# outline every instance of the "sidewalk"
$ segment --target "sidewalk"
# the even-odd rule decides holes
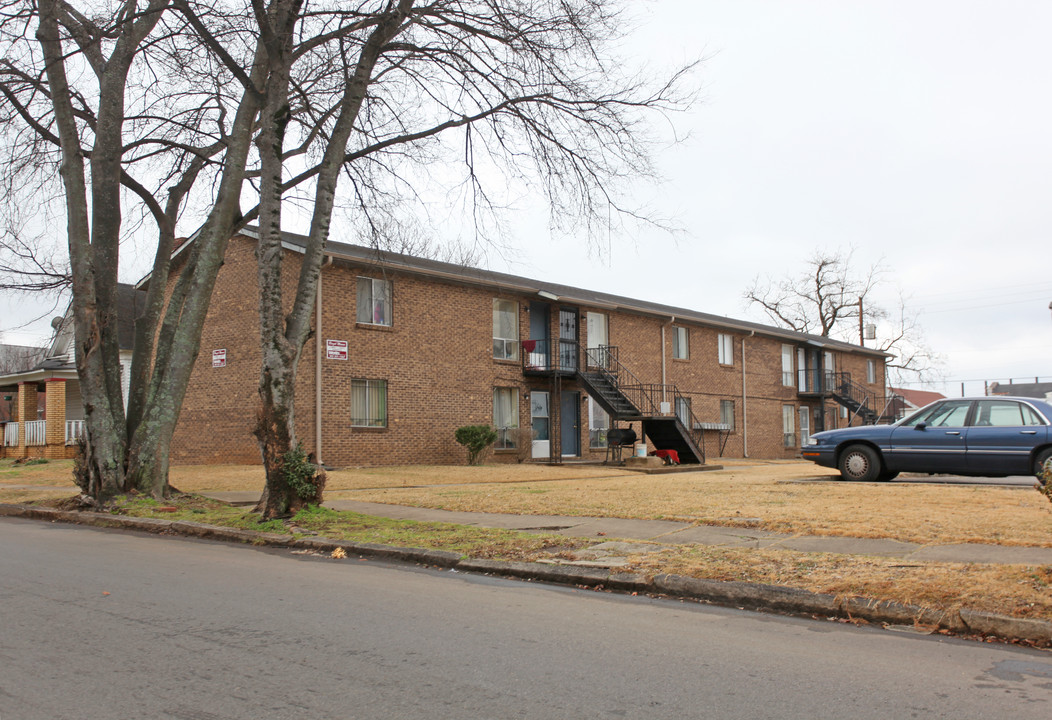
[[[441,522],[480,527],[554,533],[566,536],[646,541],[667,544],[696,544],[736,548],[772,548],[802,551],[875,556],[921,562],[1052,565],[1052,548],[970,544],[924,545],[893,540],[829,536],[791,535],[757,529],[693,524],[671,521],[537,515],[513,515],[492,513],[460,512],[346,500],[324,502],[325,507],[381,517],[429,522]],[[255,503],[260,498],[257,492],[210,492],[209,497],[236,504]]]

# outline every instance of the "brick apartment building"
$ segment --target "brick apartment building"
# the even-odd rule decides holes
[[[604,459],[608,428],[630,426],[646,435],[650,448],[675,448],[684,462],[720,457],[792,458],[811,431],[873,421],[883,410],[886,354],[876,350],[753,323],[535,280],[330,242],[321,276],[314,331],[301,360],[296,395],[297,435],[326,466],[464,462],[467,453],[454,440],[454,429],[467,424],[492,424],[501,432],[492,460]],[[172,446],[172,463],[260,462],[252,431],[258,406],[257,387],[260,365],[254,236],[250,230],[232,239],[216,285],[198,357]],[[304,238],[289,234],[285,243],[289,296],[292,292]]]

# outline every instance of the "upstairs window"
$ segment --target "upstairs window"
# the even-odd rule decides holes
[[[796,385],[793,367],[793,347],[790,345],[782,345],[782,385],[791,387]]]
[[[876,382],[876,370],[875,361],[871,360],[867,360],[867,383],[871,384]]]
[[[718,362],[722,365],[733,365],[734,361],[733,348],[733,338],[730,334],[718,334]]]
[[[517,360],[518,356],[519,335],[518,326],[518,306],[516,302],[508,300],[493,299],[493,355],[495,359]]]
[[[689,335],[688,328],[682,327],[673,327],[673,359],[689,359]]]
[[[391,326],[392,320],[391,285],[389,281],[363,277],[359,277],[357,287],[357,304],[356,321],[361,323],[385,326]]]

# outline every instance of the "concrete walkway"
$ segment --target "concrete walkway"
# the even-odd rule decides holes
[[[772,548],[802,551],[874,556],[914,561],[1005,564],[1052,565],[1052,548],[970,544],[923,545],[893,540],[829,536],[791,535],[756,529],[694,524],[673,521],[539,515],[519,515],[450,511],[347,500],[333,500],[323,504],[329,508],[388,518],[516,530],[527,532],[547,532],[573,537],[637,540],[667,544],[695,544],[734,548]],[[206,495],[216,499],[237,504],[256,503],[259,493],[233,492],[213,492]]]

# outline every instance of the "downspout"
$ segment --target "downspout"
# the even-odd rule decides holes
[[[662,389],[661,402],[667,402],[666,391],[667,380],[666,365],[666,345],[665,328],[670,326],[675,323],[676,316],[671,316],[668,322],[661,326],[661,383]]]
[[[742,410],[743,432],[743,457],[749,458],[748,449],[748,425],[747,402],[746,371],[746,362],[745,343],[746,337],[743,337],[741,341],[742,371]],[[752,337],[756,334],[753,329],[747,337]]]
[[[322,269],[331,265],[334,260],[331,255],[323,261],[319,271],[316,288],[316,325],[315,329],[316,343],[315,396],[315,461],[318,466],[323,465],[322,452],[322,353],[323,349],[322,334]]]

